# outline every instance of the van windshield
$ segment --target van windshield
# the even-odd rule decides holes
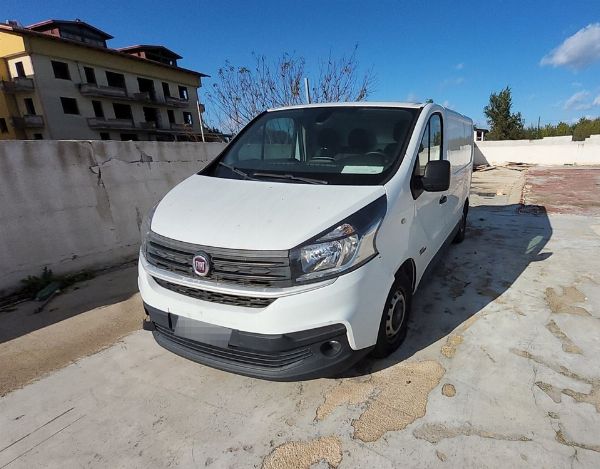
[[[265,180],[292,183],[310,183],[354,185],[381,185],[397,167],[397,163],[413,128],[419,109],[405,108],[349,107],[312,107],[266,112],[242,130],[241,134],[228,146],[219,159],[208,167],[202,174],[226,178]]]

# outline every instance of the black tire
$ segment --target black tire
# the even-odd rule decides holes
[[[384,358],[396,351],[405,339],[407,332],[407,327],[411,309],[412,297],[412,293],[411,284],[405,276],[400,274],[392,286],[385,303],[379,329],[377,342],[370,355],[376,358]],[[397,308],[403,308],[401,311]]]
[[[459,227],[457,232],[452,242],[455,244],[458,244],[464,241],[466,233],[467,222],[468,210],[468,205],[465,205],[461,219],[459,223]]]

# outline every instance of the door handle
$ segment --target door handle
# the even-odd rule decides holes
[[[447,202],[447,197],[448,196],[444,195],[439,199],[439,204],[443,204]]]

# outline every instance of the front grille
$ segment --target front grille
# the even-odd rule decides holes
[[[170,342],[193,351],[204,356],[226,362],[231,362],[250,367],[266,369],[274,369],[286,367],[294,364],[311,356],[312,353],[309,347],[303,347],[292,350],[276,352],[261,352],[244,350],[234,347],[223,348],[214,346],[177,336],[169,329],[156,324],[156,331]]]
[[[190,297],[210,302],[236,306],[239,306],[255,308],[264,308],[271,304],[276,299],[272,298],[266,298],[248,297],[235,295],[225,294],[192,288],[177,284],[172,283],[158,278],[153,279],[162,287],[180,294]]]
[[[292,285],[291,276],[291,270],[287,251],[263,251],[228,249],[211,247],[182,242],[151,233],[146,245],[146,259],[151,265],[164,270],[191,277],[195,277],[192,266],[192,259],[197,252],[204,252],[210,256],[211,269],[209,275],[201,279],[205,280],[247,286],[268,287],[288,287]]]

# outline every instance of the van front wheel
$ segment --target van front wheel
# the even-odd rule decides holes
[[[373,357],[380,358],[386,357],[398,349],[406,337],[408,321],[411,309],[412,295],[410,283],[404,275],[399,275],[393,285],[388,295],[381,319],[377,342],[371,354]]]

